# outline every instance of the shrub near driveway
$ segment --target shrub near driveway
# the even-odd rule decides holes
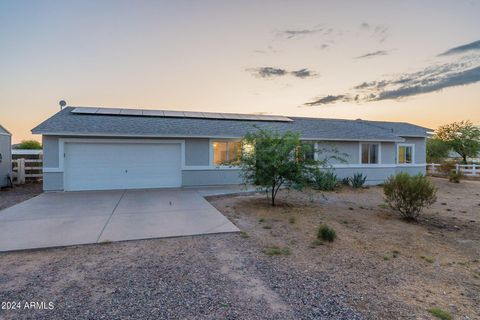
[[[399,211],[404,218],[410,220],[416,220],[424,208],[433,204],[436,200],[436,194],[437,190],[427,177],[420,174],[418,175],[412,176],[406,173],[400,173],[395,176],[390,177],[384,184],[384,188],[385,200],[392,209]]]

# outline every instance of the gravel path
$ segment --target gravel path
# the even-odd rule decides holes
[[[360,315],[344,304],[345,293],[335,293],[326,274],[317,274],[292,268],[284,257],[266,257],[255,244],[237,234],[226,234],[195,237],[151,240],[0,254],[0,301],[20,301],[23,307],[24,301],[35,301],[54,302],[54,310],[0,310],[0,318],[11,319],[31,318],[36,319],[236,319],[361,319]]]

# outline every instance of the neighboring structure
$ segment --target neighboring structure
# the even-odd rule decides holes
[[[10,186],[9,176],[11,179],[12,173],[11,147],[11,133],[6,130],[5,128],[0,125],[0,187]]]
[[[347,163],[333,163],[338,177],[350,176],[357,172],[365,173],[369,184],[382,183],[387,177],[400,171],[412,173],[425,173],[426,163],[426,139],[429,129],[406,123],[371,121],[252,115],[151,110],[67,107],[33,129],[31,133],[43,135],[44,167],[44,189],[48,191],[61,190],[65,191],[140,188],[152,188],[234,184],[241,183],[240,169],[220,165],[240,151],[239,141],[247,132],[261,128],[282,132],[291,131],[300,133],[305,143],[314,143],[319,149],[325,145],[331,145],[346,156]],[[323,156],[315,153],[316,158]]]

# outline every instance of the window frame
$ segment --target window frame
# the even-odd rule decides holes
[[[300,143],[303,144],[311,144],[313,147],[313,161],[318,161],[318,152],[317,154],[318,146],[318,141],[314,140],[300,140]]]
[[[381,142],[373,141],[361,141],[358,146],[359,150],[359,156],[358,163],[362,166],[377,166],[382,164],[382,146]],[[363,163],[362,160],[362,146],[367,144],[372,145],[377,145],[378,147],[377,163]],[[369,156],[370,154],[370,149],[369,151]],[[370,160],[370,155],[369,158]]]
[[[415,157],[415,147],[416,145],[412,143],[399,143],[397,144],[396,153],[396,164],[399,165],[412,165],[416,164]],[[408,163],[406,162],[402,163],[400,162],[399,153],[400,147],[411,147],[412,149],[412,162]]]
[[[216,164],[214,161],[214,149],[213,144],[219,142],[226,142],[227,144],[227,155],[228,153],[228,143],[231,142],[237,142],[241,143],[241,139],[210,139],[210,143],[209,144],[210,150],[209,154],[210,154],[209,160],[210,166],[217,167],[230,167],[230,166],[223,164]]]

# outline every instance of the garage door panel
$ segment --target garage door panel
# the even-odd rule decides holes
[[[119,189],[146,188],[177,187],[181,186],[181,151],[180,144],[162,143],[65,143],[65,190],[96,190]]]

